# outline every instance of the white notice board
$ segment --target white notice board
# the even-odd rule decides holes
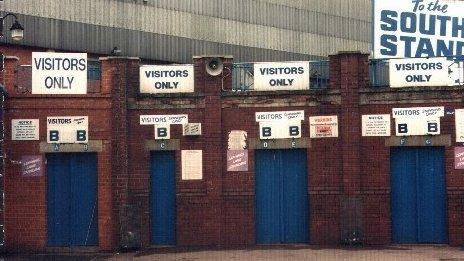
[[[182,175],[182,180],[201,180],[202,178],[202,150],[182,150],[181,153]]]

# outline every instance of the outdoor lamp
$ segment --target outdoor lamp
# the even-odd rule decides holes
[[[7,13],[7,14],[0,18],[0,33],[2,37],[3,35],[3,33],[4,19],[9,16],[13,16],[15,19],[14,23],[13,24],[10,29],[11,33],[11,36],[14,41],[19,41],[23,39],[24,28],[23,27],[18,21],[18,20],[15,14],[11,13]]]

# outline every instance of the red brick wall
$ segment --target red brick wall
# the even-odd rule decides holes
[[[401,99],[396,90],[384,90],[390,101],[371,102],[370,97],[377,95],[375,91],[364,93],[368,86],[368,62],[366,54],[344,53],[330,57],[331,86],[328,92],[233,93],[221,91],[231,89],[231,74],[211,78],[204,72],[205,58],[195,58],[195,94],[138,95],[138,60],[122,58],[103,59],[102,64],[101,92],[85,96],[49,97],[16,93],[12,86],[14,61],[8,61],[4,77],[10,95],[6,107],[6,151],[11,160],[17,160],[22,154],[38,154],[38,142],[11,142],[11,118],[39,118],[41,122],[41,142],[46,138],[45,117],[52,115],[89,115],[90,140],[103,140],[103,151],[98,154],[99,250],[112,250],[119,246],[122,222],[119,218],[123,204],[141,205],[138,212],[141,222],[140,234],[143,246],[150,245],[150,219],[149,215],[150,153],[145,148],[145,141],[154,139],[154,127],[139,124],[139,115],[170,114],[188,114],[190,122],[202,122],[202,135],[198,137],[183,137],[180,125],[171,125],[171,139],[180,139],[180,149],[203,149],[203,179],[198,181],[181,181],[181,152],[176,150],[177,242],[179,246],[196,245],[255,245],[254,150],[249,150],[249,172],[226,172],[227,134],[232,130],[245,130],[248,134],[248,140],[258,138],[258,125],[255,121],[255,111],[305,110],[305,119],[302,123],[302,137],[309,137],[308,116],[339,115],[339,138],[312,139],[307,152],[310,235],[311,244],[339,244],[342,229],[341,214],[342,202],[352,198],[361,199],[364,242],[368,244],[389,244],[391,239],[389,157],[390,149],[385,145],[385,137],[361,137],[361,114],[390,114],[393,107],[442,106],[449,108],[462,108],[462,100],[433,99],[421,103],[412,99]],[[7,159],[5,183],[6,204],[5,215],[7,247],[12,250],[43,250],[46,245],[46,177],[24,178],[19,175],[18,165]],[[453,144],[446,149],[446,168],[449,241],[452,246],[464,243],[464,229],[462,219],[464,215],[464,175],[453,168],[454,116],[444,116],[441,122],[442,134],[452,134]],[[10,48],[26,60],[29,49]],[[428,90],[414,94],[423,99],[428,98]],[[230,68],[232,60],[225,59],[225,66]]]

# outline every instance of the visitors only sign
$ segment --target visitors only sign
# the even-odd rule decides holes
[[[309,62],[286,62],[280,63],[254,63],[254,91],[268,91],[291,90],[302,90],[309,89],[310,85],[309,76]]]
[[[171,65],[167,66],[161,65],[146,65],[140,67],[139,75],[140,77],[140,93],[185,93],[194,92],[194,69],[193,65]]]
[[[461,56],[464,52],[464,2],[460,1],[428,0],[374,0],[373,17],[374,32],[373,39],[373,50],[375,58],[408,57],[428,57]]]
[[[445,58],[412,58],[410,59],[390,59],[389,73],[390,81],[390,87],[395,88],[401,87],[422,86],[442,86],[453,85],[454,81],[449,78],[448,70],[451,65],[451,61],[449,61]]]
[[[32,52],[32,94],[87,94],[87,53],[65,53],[43,52]]]

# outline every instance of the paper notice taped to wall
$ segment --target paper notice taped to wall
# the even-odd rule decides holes
[[[202,150],[182,150],[181,152],[182,176],[182,180],[201,180],[202,178]]]

